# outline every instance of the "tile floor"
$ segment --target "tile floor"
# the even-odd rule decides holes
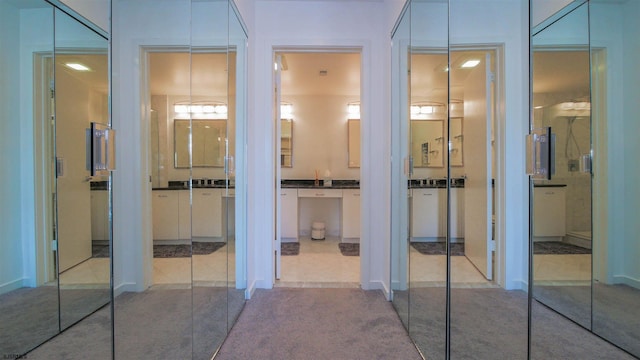
[[[338,246],[339,238],[329,238],[319,241],[313,241],[308,238],[301,238],[300,254],[296,256],[282,256],[282,266],[281,279],[276,281],[275,287],[339,287],[356,288],[360,286],[360,256],[341,256]],[[227,263],[227,251],[232,249],[226,246],[208,255],[194,255],[193,259],[187,258],[153,258],[153,286],[168,287],[175,286],[179,287],[190,286],[193,269],[194,284],[202,286],[224,286],[229,281],[234,281],[235,273],[231,271],[227,280],[226,269],[235,269],[235,257],[230,255]],[[581,285],[590,282],[591,266],[591,255],[535,255],[534,264],[534,274],[536,283],[545,285],[566,284]],[[109,286],[109,261],[105,258],[92,258],[65,272],[60,277],[60,285],[67,288],[96,288]],[[446,257],[442,255],[423,255],[411,247],[410,254],[410,270],[412,286],[444,286],[446,273]],[[486,280],[465,256],[453,256],[452,261],[452,279],[454,287],[496,287],[494,283]]]

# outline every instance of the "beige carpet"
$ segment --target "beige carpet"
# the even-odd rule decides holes
[[[408,360],[421,358],[405,331],[390,302],[386,301],[381,291],[365,291],[358,289],[325,289],[278,288],[271,290],[258,290],[247,304],[215,359],[259,359],[263,360],[328,359],[334,360],[347,359],[399,359]]]

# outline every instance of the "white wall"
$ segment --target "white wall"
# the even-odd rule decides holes
[[[20,72],[15,70],[20,69],[20,11],[6,2],[0,2],[0,48],[4,50],[0,54],[0,151],[6,156],[0,156],[0,184],[0,219],[0,271],[0,293],[6,292],[22,286],[23,270],[22,237],[20,223],[22,207],[20,199],[21,185],[20,177],[15,175],[20,173],[20,158],[18,150],[20,146],[20,115],[20,107],[15,105],[20,103],[19,91],[15,90],[20,83]]]
[[[532,27],[537,25],[557,12],[563,8],[575,0],[532,0],[531,13],[531,23]]]
[[[271,288],[273,279],[274,189],[274,135],[273,122],[268,114],[272,114],[272,55],[274,48],[309,46],[320,48],[325,47],[346,47],[362,49],[362,136],[361,183],[362,203],[361,272],[363,289],[388,288],[389,268],[389,171],[389,124],[389,77],[390,49],[389,45],[390,31],[397,15],[398,5],[375,2],[345,1],[335,2],[293,1],[257,1],[253,12],[259,15],[249,27],[252,31],[249,35],[251,47],[250,68],[249,145],[249,247],[249,287]]]
[[[109,31],[110,4],[110,0],[60,0],[78,13],[105,31]]]
[[[283,101],[292,104],[293,109],[293,168],[282,168],[282,179],[314,179],[316,169],[320,180],[324,178],[325,171],[329,169],[332,179],[360,179],[360,168],[348,168],[348,136],[347,122],[348,118],[347,103],[359,100],[349,96],[290,95],[283,97]]]
[[[623,236],[624,241],[620,250],[624,255],[623,275],[626,279],[627,284],[640,288],[640,245],[638,238],[640,231],[640,222],[637,221],[640,208],[640,192],[637,181],[640,177],[640,166],[637,166],[640,152],[640,145],[638,139],[640,132],[640,123],[638,119],[638,100],[640,96],[640,87],[637,80],[640,75],[637,64],[640,60],[640,40],[638,36],[640,29],[637,18],[640,13],[640,3],[636,1],[628,1],[623,5],[622,14],[623,12],[624,76],[623,89],[624,93],[623,135],[623,152],[624,160],[622,164],[625,170],[623,190],[618,188],[618,192],[623,193],[625,198],[624,215],[624,226],[625,232]],[[619,173],[612,176],[620,176]]]

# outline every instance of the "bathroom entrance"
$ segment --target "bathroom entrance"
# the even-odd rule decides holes
[[[360,287],[360,245],[363,240],[360,235],[360,134],[361,53],[359,49],[338,50],[295,50],[274,52],[275,102],[274,130],[276,134],[274,154],[276,181],[275,286]]]

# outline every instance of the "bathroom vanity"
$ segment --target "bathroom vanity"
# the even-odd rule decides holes
[[[429,184],[428,182],[418,180],[413,183],[410,190],[411,200],[411,241],[444,241],[447,229],[447,192],[446,183],[437,183]],[[453,241],[464,241],[464,181],[451,185],[451,232],[450,236]]]
[[[190,190],[181,182],[171,182],[167,188],[156,188],[152,189],[153,237],[154,241],[161,241],[165,243],[185,241],[192,238],[196,239],[214,241],[225,241],[227,233],[224,224],[228,221],[224,215],[227,207],[232,206],[233,202],[226,199],[235,197],[235,189],[227,189],[224,183],[220,184],[215,183],[194,187]]]
[[[308,236],[310,227],[307,223],[314,220],[307,217],[309,208],[321,209],[322,216],[333,219],[337,219],[337,230],[332,226],[328,226],[329,234],[340,237],[342,242],[359,242],[360,236],[360,197],[359,180],[332,180],[332,187],[325,187],[321,180],[317,186],[314,180],[282,180],[280,193],[281,199],[281,239],[286,242],[297,242],[299,236]],[[337,212],[332,210],[337,208]]]

